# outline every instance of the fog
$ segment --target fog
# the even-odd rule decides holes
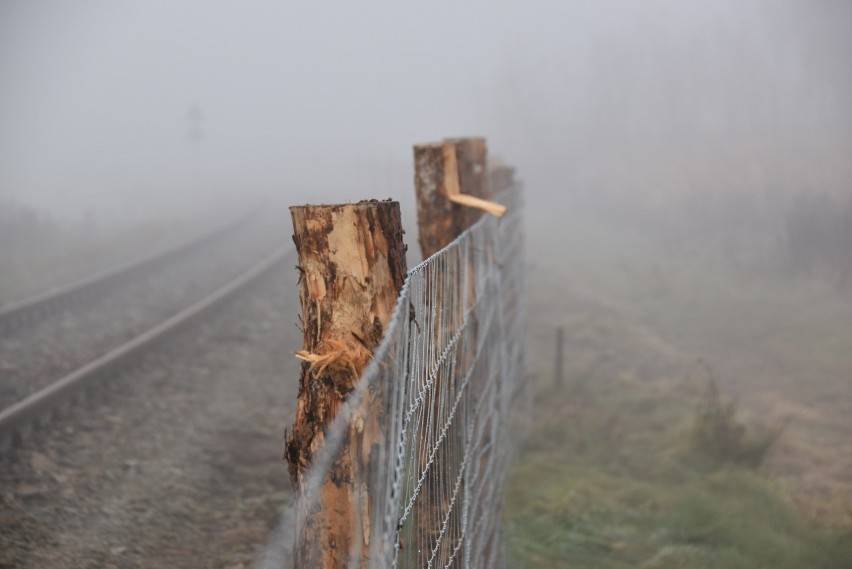
[[[527,297],[500,303],[480,321],[478,290],[462,324],[488,322],[523,343],[523,386],[512,396],[511,436],[524,441],[505,480],[506,557],[509,567],[788,567],[840,567],[852,556],[852,169],[852,2],[847,0],[373,1],[1,0],[0,5],[0,309],[121,265],[132,267],[110,285],[25,321],[19,336],[0,333],[0,398],[16,401],[60,372],[66,373],[212,292],[289,240],[288,205],[392,198],[401,202],[410,264],[417,261],[412,144],[465,136],[486,137],[490,156],[515,167],[522,191],[525,247],[522,278],[488,281],[483,292],[523,281]],[[204,365],[170,364],[176,376],[141,370],[159,389],[177,385],[212,398],[142,393],[91,416],[100,423],[78,440],[73,427],[49,432],[55,446],[2,464],[0,534],[16,547],[0,547],[0,566],[64,547],[92,546],[100,565],[121,555],[150,560],[190,534],[187,557],[221,548],[230,554],[208,565],[246,568],[290,491],[280,453],[299,387],[293,353],[301,343],[294,252],[245,303],[236,301],[192,348],[175,338],[176,358],[205,361]],[[97,488],[96,468],[73,462],[91,456],[111,465],[101,508],[73,502],[75,479]],[[203,491],[218,498],[221,516],[197,507],[196,518],[221,524],[205,535],[178,506],[205,502]],[[93,530],[76,518],[106,513]],[[221,487],[211,483],[219,469],[231,475]],[[118,509],[125,517],[120,532],[110,525]],[[124,482],[142,471],[150,486]],[[154,519],[163,537],[146,542]],[[173,438],[162,444],[160,417]],[[137,509],[133,495],[156,506]]]
[[[90,2],[81,4],[12,2],[2,7],[2,192],[59,211],[119,205],[131,208],[175,200],[176,195],[198,199],[244,192],[275,192],[297,202],[308,199],[349,200],[407,191],[411,181],[396,177],[395,170],[409,168],[411,143],[452,134],[487,132],[497,113],[491,92],[498,68],[520,40],[515,19],[525,12],[518,6],[486,14],[487,5],[458,9],[449,4],[412,8],[389,3],[358,7],[344,3],[315,6],[304,3],[136,3]]]
[[[369,3],[227,2],[3,2],[0,10],[0,196],[70,216],[93,210],[115,217],[247,194],[284,195],[287,202],[354,200],[369,197],[410,198],[411,144],[456,135],[485,135],[492,149],[520,168],[534,203],[613,188],[648,198],[712,185],[761,190],[793,174],[805,178],[787,159],[807,152],[823,162],[808,169],[807,178],[836,185],[848,179],[852,96],[852,10],[846,2],[563,2]]]

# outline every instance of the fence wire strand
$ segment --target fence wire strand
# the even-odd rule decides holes
[[[512,186],[496,196],[509,210],[502,219],[486,215],[451,244],[409,271],[386,334],[358,385],[326,433],[326,444],[305,479],[302,499],[313,499],[339,452],[345,452],[346,423],[367,397],[381,401],[385,436],[377,448],[369,482],[369,545],[357,539],[349,556],[355,566],[378,568],[488,568],[504,566],[501,532],[502,496],[509,450],[508,419],[512,404],[522,388],[525,283],[523,265],[523,234],[520,189]]]

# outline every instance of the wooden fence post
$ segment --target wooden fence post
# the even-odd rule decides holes
[[[444,248],[481,217],[483,209],[501,216],[506,209],[491,202],[486,164],[487,148],[484,138],[465,138],[414,146],[415,178],[420,248],[425,259]],[[438,547],[438,540],[449,503],[447,492],[451,489],[457,473],[453,470],[460,465],[438,461],[433,465],[434,475],[426,479],[421,495],[423,502],[418,510],[417,523],[419,530],[429,541],[425,548]],[[466,299],[466,306],[445,306],[440,287],[435,293],[436,310],[450,321],[460,322],[467,309],[476,302],[475,266],[460,267],[451,287],[458,287],[455,297]],[[476,339],[478,335],[478,322],[475,314],[467,328],[470,340],[458,356],[458,370],[465,370],[476,364]],[[453,556],[459,565],[464,564],[466,544],[456,548],[454,543],[442,543],[435,559],[435,566],[445,566]],[[444,441],[445,448],[465,449],[467,425],[458,423]],[[437,401],[441,390],[453,390],[455,385],[441,385],[440,373],[433,386],[433,401]],[[456,330],[440,330],[435,322],[434,339],[451,337]],[[437,405],[429,411],[437,430],[441,411]],[[426,463],[426,455],[419,457],[422,468]],[[461,508],[464,501],[458,498],[455,508]],[[435,354],[445,347],[436,345]],[[462,484],[462,495],[469,490]],[[447,318],[452,310],[456,318]],[[420,436],[428,436],[424,427]]]
[[[415,179],[420,249],[425,259],[443,248],[481,217],[480,209],[452,201],[450,197],[462,191],[467,195],[489,203],[491,198],[486,167],[487,146],[484,138],[468,138],[464,139],[449,139],[442,142],[414,145]]]
[[[564,346],[564,327],[558,326],[556,332],[556,349],[554,375],[554,384],[557,388],[561,388],[564,383],[564,360],[563,356]]]
[[[494,196],[498,195],[503,191],[511,187],[515,184],[514,176],[515,174],[515,168],[506,165],[499,161],[493,163],[489,163],[489,181],[491,190]]]
[[[317,489],[316,496],[305,496],[305,476],[325,441],[325,429],[348,404],[347,397],[354,388],[386,329],[406,275],[405,247],[403,243],[399,204],[391,201],[365,201],[355,204],[290,207],[294,231],[294,240],[299,258],[299,276],[304,346],[297,355],[302,361],[296,421],[286,443],[285,457],[288,462],[291,479],[298,493],[295,567],[334,569],[361,567],[367,561],[371,542],[379,537],[371,535],[371,492],[384,490],[369,488],[369,471],[372,466],[374,442],[382,435],[381,415],[369,392],[354,412],[343,437],[342,447]]]

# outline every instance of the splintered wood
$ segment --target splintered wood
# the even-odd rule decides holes
[[[460,189],[461,182],[458,168],[457,145],[453,143],[444,143],[442,149],[442,153],[444,161],[444,183],[443,187],[445,191],[447,199],[452,202],[463,206],[475,208],[492,214],[501,217],[506,213],[506,207],[498,203],[490,201],[468,194],[463,194]]]
[[[507,211],[503,205],[491,201],[486,164],[487,147],[484,139],[480,138],[449,139],[438,143],[414,145],[415,177],[418,211],[419,242],[424,258],[433,254],[446,246],[459,234],[478,220],[482,211],[501,216]]]
[[[285,456],[293,484],[303,495],[308,471],[325,441],[326,428],[349,403],[348,398],[384,334],[406,275],[405,250],[398,202],[363,201],[356,204],[290,207],[294,230],[294,240],[299,258],[299,275],[304,345],[297,355],[302,361],[296,421],[286,444]],[[352,418],[344,435],[342,446],[315,497],[300,495],[295,567],[339,568],[364,566],[371,541],[369,472],[375,460],[372,451],[382,432],[382,411],[370,392],[353,408],[346,408]]]

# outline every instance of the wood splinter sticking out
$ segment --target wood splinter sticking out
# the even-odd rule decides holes
[[[461,233],[476,222],[484,211],[499,217],[505,215],[506,207],[492,200],[488,183],[487,160],[487,144],[483,137],[447,139],[441,142],[414,145],[415,179],[420,248],[425,259],[445,247]]]
[[[372,543],[369,474],[375,460],[373,449],[381,437],[383,419],[379,402],[373,399],[371,390],[354,410],[349,408],[348,396],[354,389],[388,325],[406,274],[405,248],[398,203],[391,201],[363,201],[356,204],[290,207],[294,231],[294,240],[299,259],[299,279],[304,338],[303,349],[296,354],[302,361],[296,420],[286,443],[285,456],[292,482],[298,493],[298,521],[294,558],[295,566],[327,569],[365,566]],[[342,446],[324,479],[320,483],[314,500],[305,496],[306,476],[325,440],[327,426],[345,409],[351,418],[344,434]]]

